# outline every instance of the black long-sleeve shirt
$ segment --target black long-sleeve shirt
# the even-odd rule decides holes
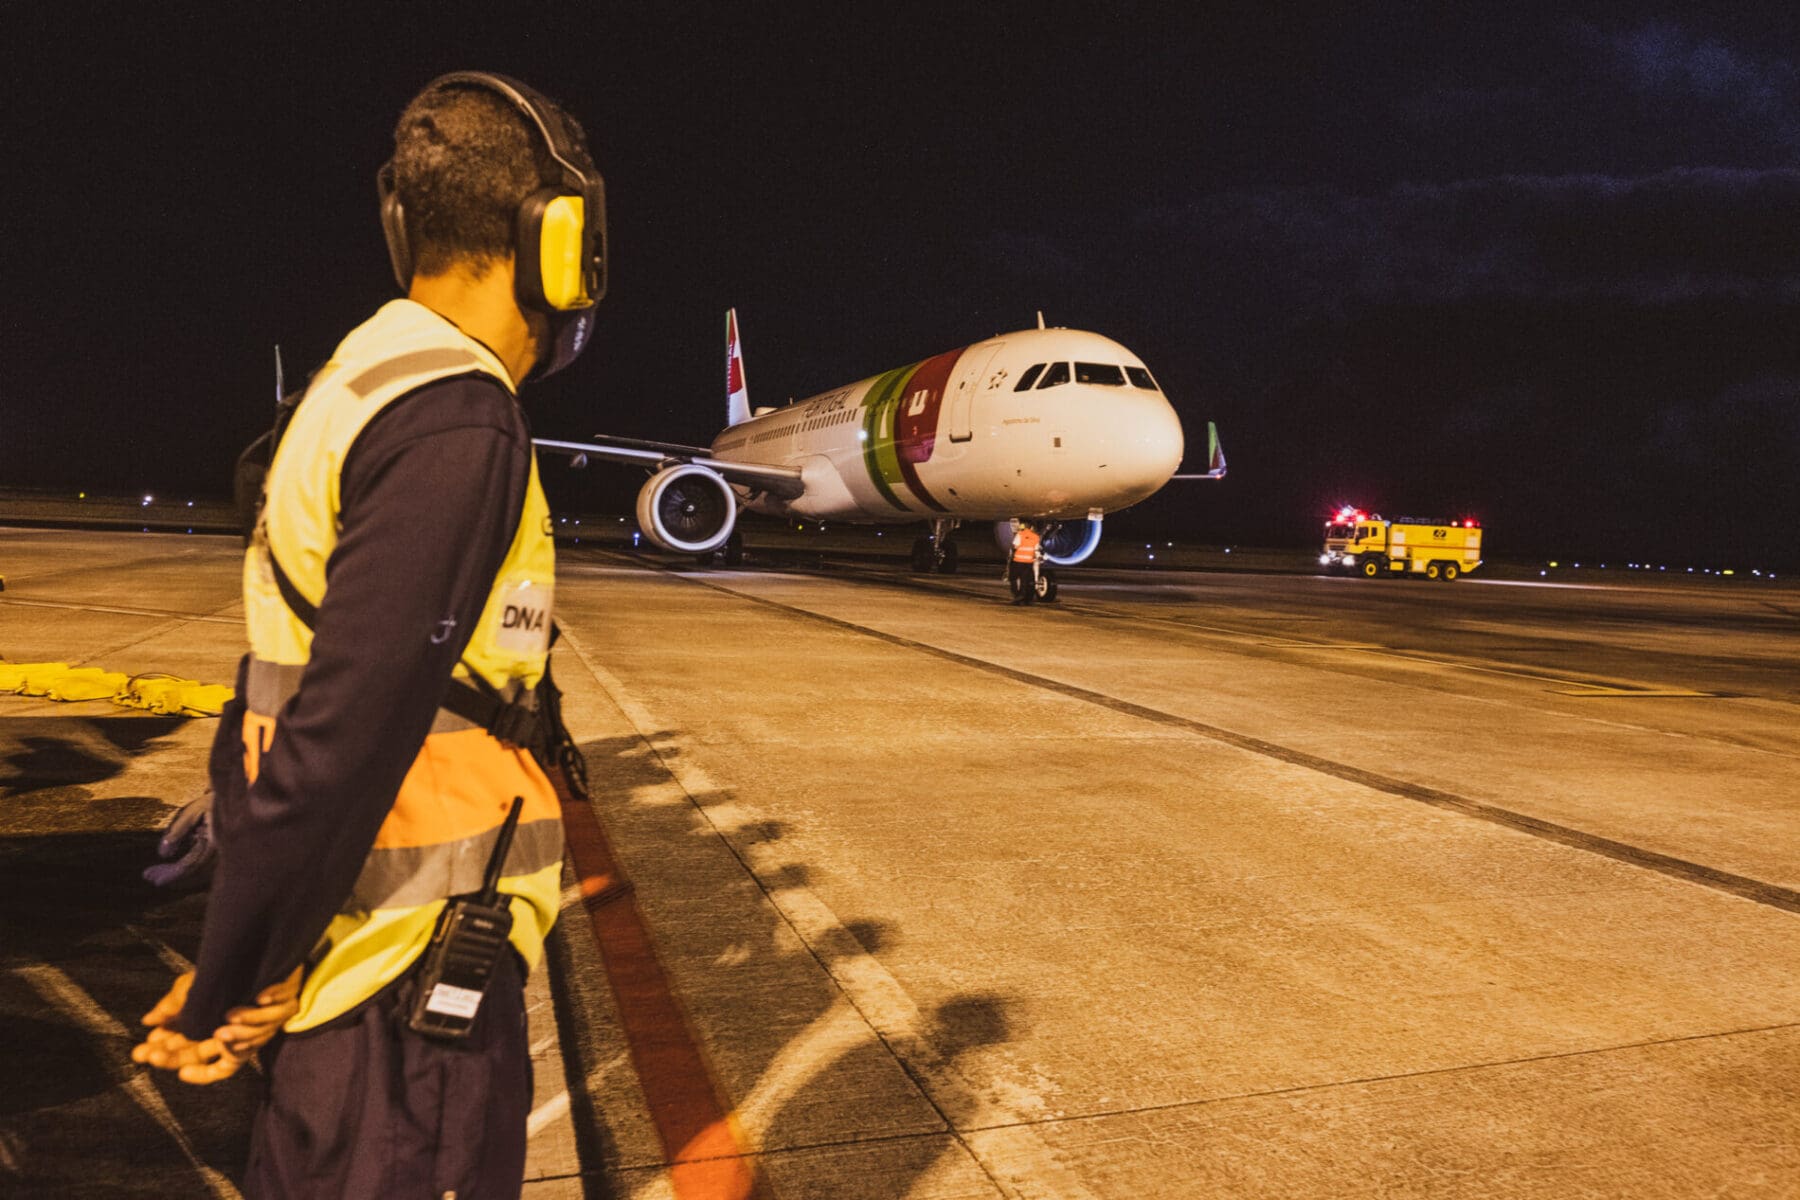
[[[515,399],[490,377],[478,374],[433,382],[391,403],[360,432],[341,469],[341,537],[326,566],[327,589],[317,612],[312,650],[297,692],[278,715],[277,731],[252,786],[244,787],[236,729],[222,724],[214,750],[215,826],[221,850],[208,902],[196,976],[176,1028],[189,1038],[208,1038],[231,1007],[245,1004],[304,960],[347,896],[431,725],[453,669],[474,630],[518,523],[530,470],[530,433]],[[216,777],[221,768],[237,771],[236,783]]]

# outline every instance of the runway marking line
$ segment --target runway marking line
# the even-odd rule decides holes
[[[735,590],[671,569],[669,573],[692,583],[756,604],[876,639],[1157,724],[1171,727],[1381,792],[1478,819],[1545,840],[1789,912],[1800,913],[1800,891],[1657,852],[1424,785],[1394,778],[1105,694],[778,601]]]
[[[614,996],[624,1033],[653,1124],[664,1149],[671,1184],[676,1200],[746,1200],[758,1194],[757,1181],[741,1130],[720,1100],[713,1076],[662,967],[641,911],[590,803],[572,795],[559,773],[551,774],[561,804],[566,843],[582,902]]]
[[[1281,650],[1361,653],[1431,666],[1513,678],[1550,685],[1551,693],[1581,698],[1717,698],[1717,693],[1615,680],[1594,682],[1549,675],[1532,670],[1493,666],[1409,652],[1374,643],[1325,641],[1287,637],[1142,612],[1122,613],[1102,606],[1069,601],[1066,597],[1061,606],[1071,612],[1086,612],[1103,618],[1133,620],[1218,636],[1230,640]],[[892,578],[851,565],[845,569],[861,578],[883,585],[939,595],[945,590],[906,578]],[[718,572],[696,572],[676,565],[644,562],[648,566],[703,583]],[[950,587],[951,591],[966,595],[973,594],[969,588]],[[1595,585],[1530,585],[1589,588]]]
[[[152,1080],[152,1068],[140,1068],[127,1059],[115,1062],[105,1050],[101,1056],[118,1087],[171,1138],[190,1167],[203,1180],[215,1200],[243,1200],[234,1183],[202,1157]],[[45,1001],[95,1037],[131,1046],[139,1036],[128,1030],[71,977],[48,962],[12,968],[12,973],[36,991]]]
[[[242,617],[229,617],[116,606],[110,606],[0,597],[0,605],[12,605],[63,610],[137,616],[184,622],[200,622],[239,625],[243,623]]]

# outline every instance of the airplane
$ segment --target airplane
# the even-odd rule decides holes
[[[707,448],[611,437],[587,443],[534,438],[541,449],[569,456],[576,467],[592,459],[640,465],[652,471],[635,504],[639,529],[655,547],[709,561],[720,550],[728,566],[742,561],[739,509],[789,518],[883,525],[925,521],[928,532],[913,545],[912,568],[921,573],[954,573],[959,557],[952,535],[964,522],[994,522],[996,542],[1008,549],[1018,520],[1031,520],[1044,532],[1045,560],[1065,567],[1088,559],[1100,543],[1103,517],[1151,496],[1171,479],[1222,479],[1227,468],[1214,423],[1208,422],[1208,470],[1177,475],[1185,446],[1180,420],[1139,356],[1099,333],[1043,325],[998,336],[778,407],[751,407],[735,308],[726,314],[727,424]]]

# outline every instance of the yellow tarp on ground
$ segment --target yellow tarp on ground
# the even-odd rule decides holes
[[[233,688],[153,672],[134,677],[96,667],[74,667],[62,662],[19,664],[0,661],[0,693],[15,693],[71,702],[104,699],[126,706],[169,715],[217,716],[234,694]]]
[[[49,677],[69,669],[67,662],[20,664],[0,662],[0,693],[17,693],[29,691],[34,676]],[[42,694],[46,688],[41,688],[29,694]]]
[[[64,701],[81,701],[114,698],[129,683],[129,677],[119,672],[109,672],[97,667],[83,667],[69,669],[46,680],[44,695],[53,700]]]
[[[119,704],[165,714],[218,715],[233,695],[233,689],[223,685],[210,685],[166,675],[143,675],[131,679],[114,699]]]

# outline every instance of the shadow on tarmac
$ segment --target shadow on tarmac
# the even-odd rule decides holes
[[[800,1196],[905,1195],[955,1147],[937,1130],[897,1136],[868,1085],[880,1079],[895,1087],[894,1053],[899,1051],[906,1087],[919,1089],[946,1126],[949,1122],[905,1049],[864,1034],[848,1049],[809,1054],[801,1043],[841,1015],[844,998],[836,988],[797,984],[837,958],[877,955],[896,946],[901,933],[892,923],[873,917],[850,919],[814,946],[800,945],[767,893],[808,884],[806,863],[772,861],[766,849],[785,840],[780,820],[757,821],[726,832],[733,853],[756,864],[756,878],[739,869],[695,875],[694,891],[670,897],[665,873],[711,852],[695,848],[720,836],[704,809],[730,799],[728,794],[701,795],[685,805],[668,803],[668,761],[679,755],[680,733],[664,730],[646,736],[594,740],[583,745],[595,807],[627,874],[663,875],[663,906],[645,914],[666,975],[683,978],[687,1011],[708,1014],[715,1086],[727,1092],[718,1060],[729,1057],[729,1078],[743,1094],[720,1098],[759,1110],[760,1144],[752,1153],[757,1176],[782,1175],[782,1193]],[[604,993],[609,986],[588,923],[577,908],[560,920],[551,947],[572,1105],[588,1200],[621,1195],[649,1164],[621,1161],[621,1149],[588,1082],[616,1078],[622,1051]],[[923,1015],[916,1036],[940,1071],[966,1052],[1009,1041],[1019,1028],[1019,1005],[1001,995],[969,993],[954,997]],[[848,1139],[877,1139],[879,1150],[845,1144],[842,1133],[821,1135],[821,1124],[857,1130]],[[797,1030],[786,1040],[758,1035],[759,1027]],[[809,1160],[796,1172],[783,1171],[780,1160],[791,1155]],[[695,989],[695,961],[704,958],[707,976]],[[703,1050],[709,1043],[692,1017],[688,1022]],[[734,931],[729,945],[720,946],[721,930]]]
[[[248,1148],[249,1122],[260,1083],[250,1070],[209,1088],[192,1087],[128,1061],[142,1014],[165,992],[174,970],[170,953],[191,959],[205,902],[200,895],[172,896],[144,884],[137,873],[154,858],[155,831],[72,833],[0,837],[0,1056],[7,1082],[0,1092],[0,1193],[12,1197],[136,1197],[209,1196],[213,1191],[194,1161],[229,1176],[241,1171]]]
[[[0,1080],[0,1196],[96,1198],[206,1196],[215,1192],[199,1165],[228,1176],[240,1170],[247,1152],[249,1121],[259,1083],[253,1071],[202,1090],[129,1062],[141,1015],[165,992],[181,961],[195,954],[204,898],[156,890],[142,880],[168,807],[155,795],[94,796],[95,787],[119,776],[131,760],[183,726],[187,718],[112,714],[8,717],[0,726]]]

